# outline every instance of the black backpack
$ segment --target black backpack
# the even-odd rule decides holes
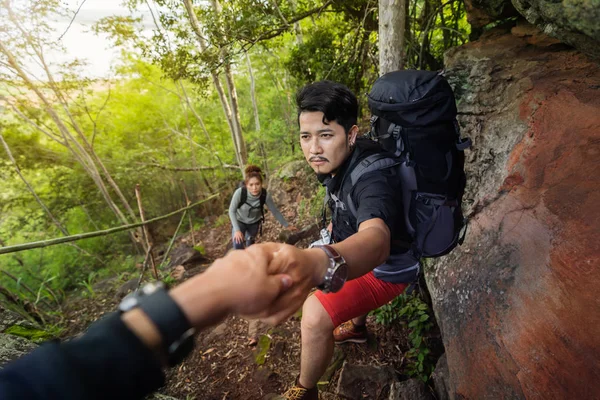
[[[378,142],[388,154],[375,154],[361,161],[351,172],[350,181],[353,186],[364,173],[385,168],[398,168],[402,187],[403,213],[404,224],[413,241],[411,247],[416,257],[438,257],[446,254],[463,241],[466,227],[461,208],[461,203],[466,181],[464,170],[464,150],[472,145],[470,139],[460,137],[459,126],[456,119],[457,111],[453,91],[444,77],[439,73],[429,71],[401,70],[388,73],[377,79],[368,95],[368,104],[372,114],[370,138]],[[350,203],[350,209],[355,216],[355,207]],[[393,153],[395,157],[390,157],[389,153]]]
[[[248,191],[244,184],[242,182],[239,187],[241,187],[241,193],[240,200],[237,207],[239,209],[243,204],[248,204],[252,209],[252,206],[248,203],[247,203]],[[264,220],[264,206],[266,202],[267,192],[264,188],[263,188],[260,195],[260,207],[259,205],[261,212],[261,224]],[[262,230],[262,225],[261,227],[261,232]]]

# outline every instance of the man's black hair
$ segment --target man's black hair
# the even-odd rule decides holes
[[[296,100],[298,111],[298,119],[302,112],[324,112],[323,122],[327,124],[332,121],[335,121],[344,128],[346,135],[353,126],[357,124],[358,110],[358,102],[356,96],[351,92],[349,88],[342,84],[326,80],[305,85],[296,95]]]

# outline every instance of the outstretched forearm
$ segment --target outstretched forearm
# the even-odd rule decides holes
[[[18,360],[8,364],[0,373],[0,399],[42,399],[46,400],[105,399],[139,400],[165,383],[161,367],[169,343],[164,343],[158,328],[141,307],[121,314],[115,313],[92,325],[84,335],[71,341],[49,343]],[[199,330],[217,323],[230,314],[261,317],[269,316],[269,306],[292,285],[292,277],[274,272],[269,274],[269,266],[278,247],[275,243],[251,246],[248,250],[231,252],[226,257],[217,260],[207,271],[188,280],[171,291],[170,295],[192,326]]]
[[[93,325],[82,337],[62,343],[56,342],[45,344],[30,354],[10,364],[0,372],[0,398],[5,399],[15,398],[63,400],[76,399],[140,399],[164,384],[164,378],[160,363],[153,353],[123,322],[116,312]]]
[[[360,225],[357,233],[338,243],[332,245],[344,258],[348,266],[348,279],[355,279],[371,271],[386,260],[389,256],[390,248],[390,232],[386,224],[380,218],[375,218],[364,222]]]

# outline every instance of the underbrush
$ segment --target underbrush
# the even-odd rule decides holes
[[[432,352],[433,343],[430,343],[430,336],[435,326],[435,322],[431,308],[417,291],[414,291],[410,294],[402,294],[387,304],[371,312],[377,323],[387,326],[399,324],[408,330],[408,337],[407,350],[404,354],[406,362],[404,371],[407,375],[417,378],[426,383],[428,382],[434,369],[437,359]]]

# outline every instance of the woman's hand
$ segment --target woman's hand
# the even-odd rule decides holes
[[[244,236],[242,232],[240,231],[236,231],[234,235],[234,236],[233,240],[237,243],[242,244],[244,240]]]

